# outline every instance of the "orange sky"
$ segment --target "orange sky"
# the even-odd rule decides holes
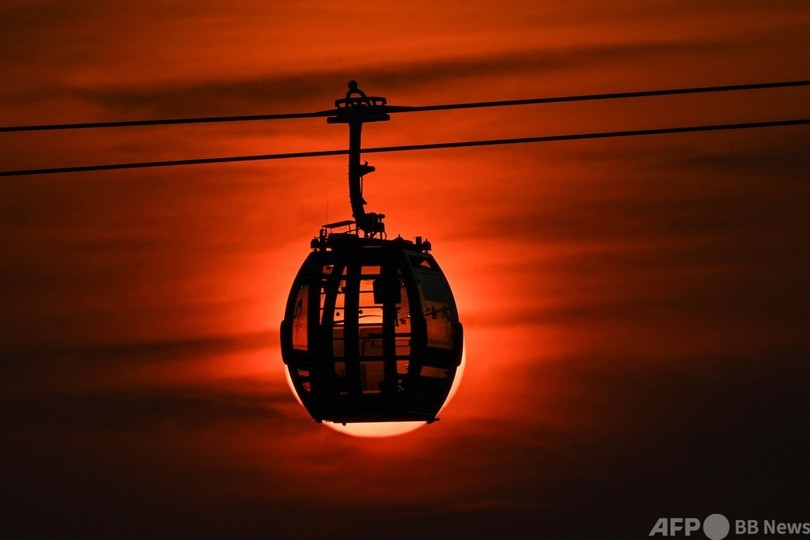
[[[28,537],[54,532],[68,536],[275,537],[440,538],[646,536],[659,517],[725,514],[730,518],[808,521],[798,490],[806,490],[807,420],[803,396],[808,382],[810,279],[810,195],[807,127],[366,156],[378,171],[365,182],[369,210],[386,213],[389,235],[427,236],[454,290],[467,337],[467,367],[460,390],[436,424],[397,438],[373,440],[348,437],[314,424],[285,386],[277,330],[289,286],[322,222],[349,218],[344,157],[2,179],[0,183],[0,383],[3,496],[11,530]],[[0,125],[310,111],[329,109],[349,79],[393,104],[412,105],[802,79],[810,76],[810,11],[804,2],[677,1],[411,2],[126,2],[10,0],[0,8]],[[808,89],[400,115],[364,130],[366,146],[810,117]],[[0,135],[1,170],[343,148],[346,128],[313,119],[281,122]]]

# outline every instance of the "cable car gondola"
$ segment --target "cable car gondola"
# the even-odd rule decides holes
[[[281,326],[281,352],[295,391],[305,408],[317,422],[328,421],[337,423],[407,421],[433,422],[447,397],[462,358],[463,330],[449,283],[431,253],[431,244],[419,237],[412,241],[401,238],[387,240],[382,214],[366,213],[362,190],[362,178],[375,169],[366,163],[360,164],[362,123],[389,120],[385,98],[367,97],[351,80],[346,98],[337,100],[333,116],[328,117],[327,123],[347,123],[350,131],[349,160],[349,192],[354,220],[325,224],[311,243],[312,250],[294,279]]]

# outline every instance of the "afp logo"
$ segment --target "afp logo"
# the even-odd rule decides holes
[[[659,518],[648,535],[651,536],[661,536],[665,537],[678,536],[682,535],[688,537],[694,533],[702,529],[704,535],[711,540],[722,540],[728,535],[730,528],[730,524],[727,518],[721,514],[712,514],[705,519],[702,523],[698,518]]]

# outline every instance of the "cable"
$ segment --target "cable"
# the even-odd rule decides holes
[[[53,124],[0,127],[0,132],[22,132],[56,130],[68,130],[102,128],[134,127],[167,125],[213,123],[276,120],[321,117],[332,115],[333,110],[304,113],[288,113],[236,116],[181,118],[123,121],[92,122],[65,124]]]
[[[258,161],[297,158],[318,157],[349,154],[349,150],[327,150],[321,151],[239,156],[160,161],[93,165],[10,171],[0,171],[0,177],[7,176],[19,176],[45,174],[67,173],[112,170],[147,168],[175,166],[198,165],[220,163]]]
[[[732,85],[653,90],[551,97],[511,100],[445,104],[421,106],[385,106],[385,110],[390,113],[409,112],[418,112],[510,106],[600,100],[620,99],[719,92],[741,91],[810,86],[810,80],[787,81]],[[34,131],[153,126],[168,125],[257,121],[326,117],[336,114],[334,109],[314,112],[291,113],[233,116],[159,119],[145,120],[33,125],[0,127],[0,133]]]
[[[706,125],[589,133],[502,139],[479,140],[365,148],[363,153],[377,153],[502,145],[595,139],[700,132],[796,126],[810,124],[810,118],[743,123]],[[0,177],[82,172],[207,164],[331,156],[348,154],[349,150],[325,150],[317,151],[223,157],[162,161],[110,164],[23,170],[0,171]]]
[[[810,86],[810,80],[776,82],[733,85],[638,91],[553,97],[497,101],[477,102],[437,105],[406,107],[389,107],[390,112],[416,112],[463,109],[510,106],[600,100],[620,99],[718,92],[739,91],[794,87]]]
[[[598,132],[575,134],[487,140],[434,143],[415,145],[369,148],[362,151],[366,153],[375,153],[472,147],[567,141],[656,135],[730,130],[784,127],[810,124],[810,118],[806,119],[799,119],[729,124],[706,125],[604,132]]]

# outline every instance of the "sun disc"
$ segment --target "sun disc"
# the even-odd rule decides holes
[[[426,425],[426,422],[378,422],[338,424],[324,421],[324,425],[338,432],[355,437],[368,438],[377,438],[397,436],[410,433]],[[462,351],[462,360],[458,368],[455,378],[442,409],[443,410],[456,394],[466,366],[466,339]],[[288,385],[299,404],[303,405],[294,388],[289,372],[285,369],[284,371]]]

